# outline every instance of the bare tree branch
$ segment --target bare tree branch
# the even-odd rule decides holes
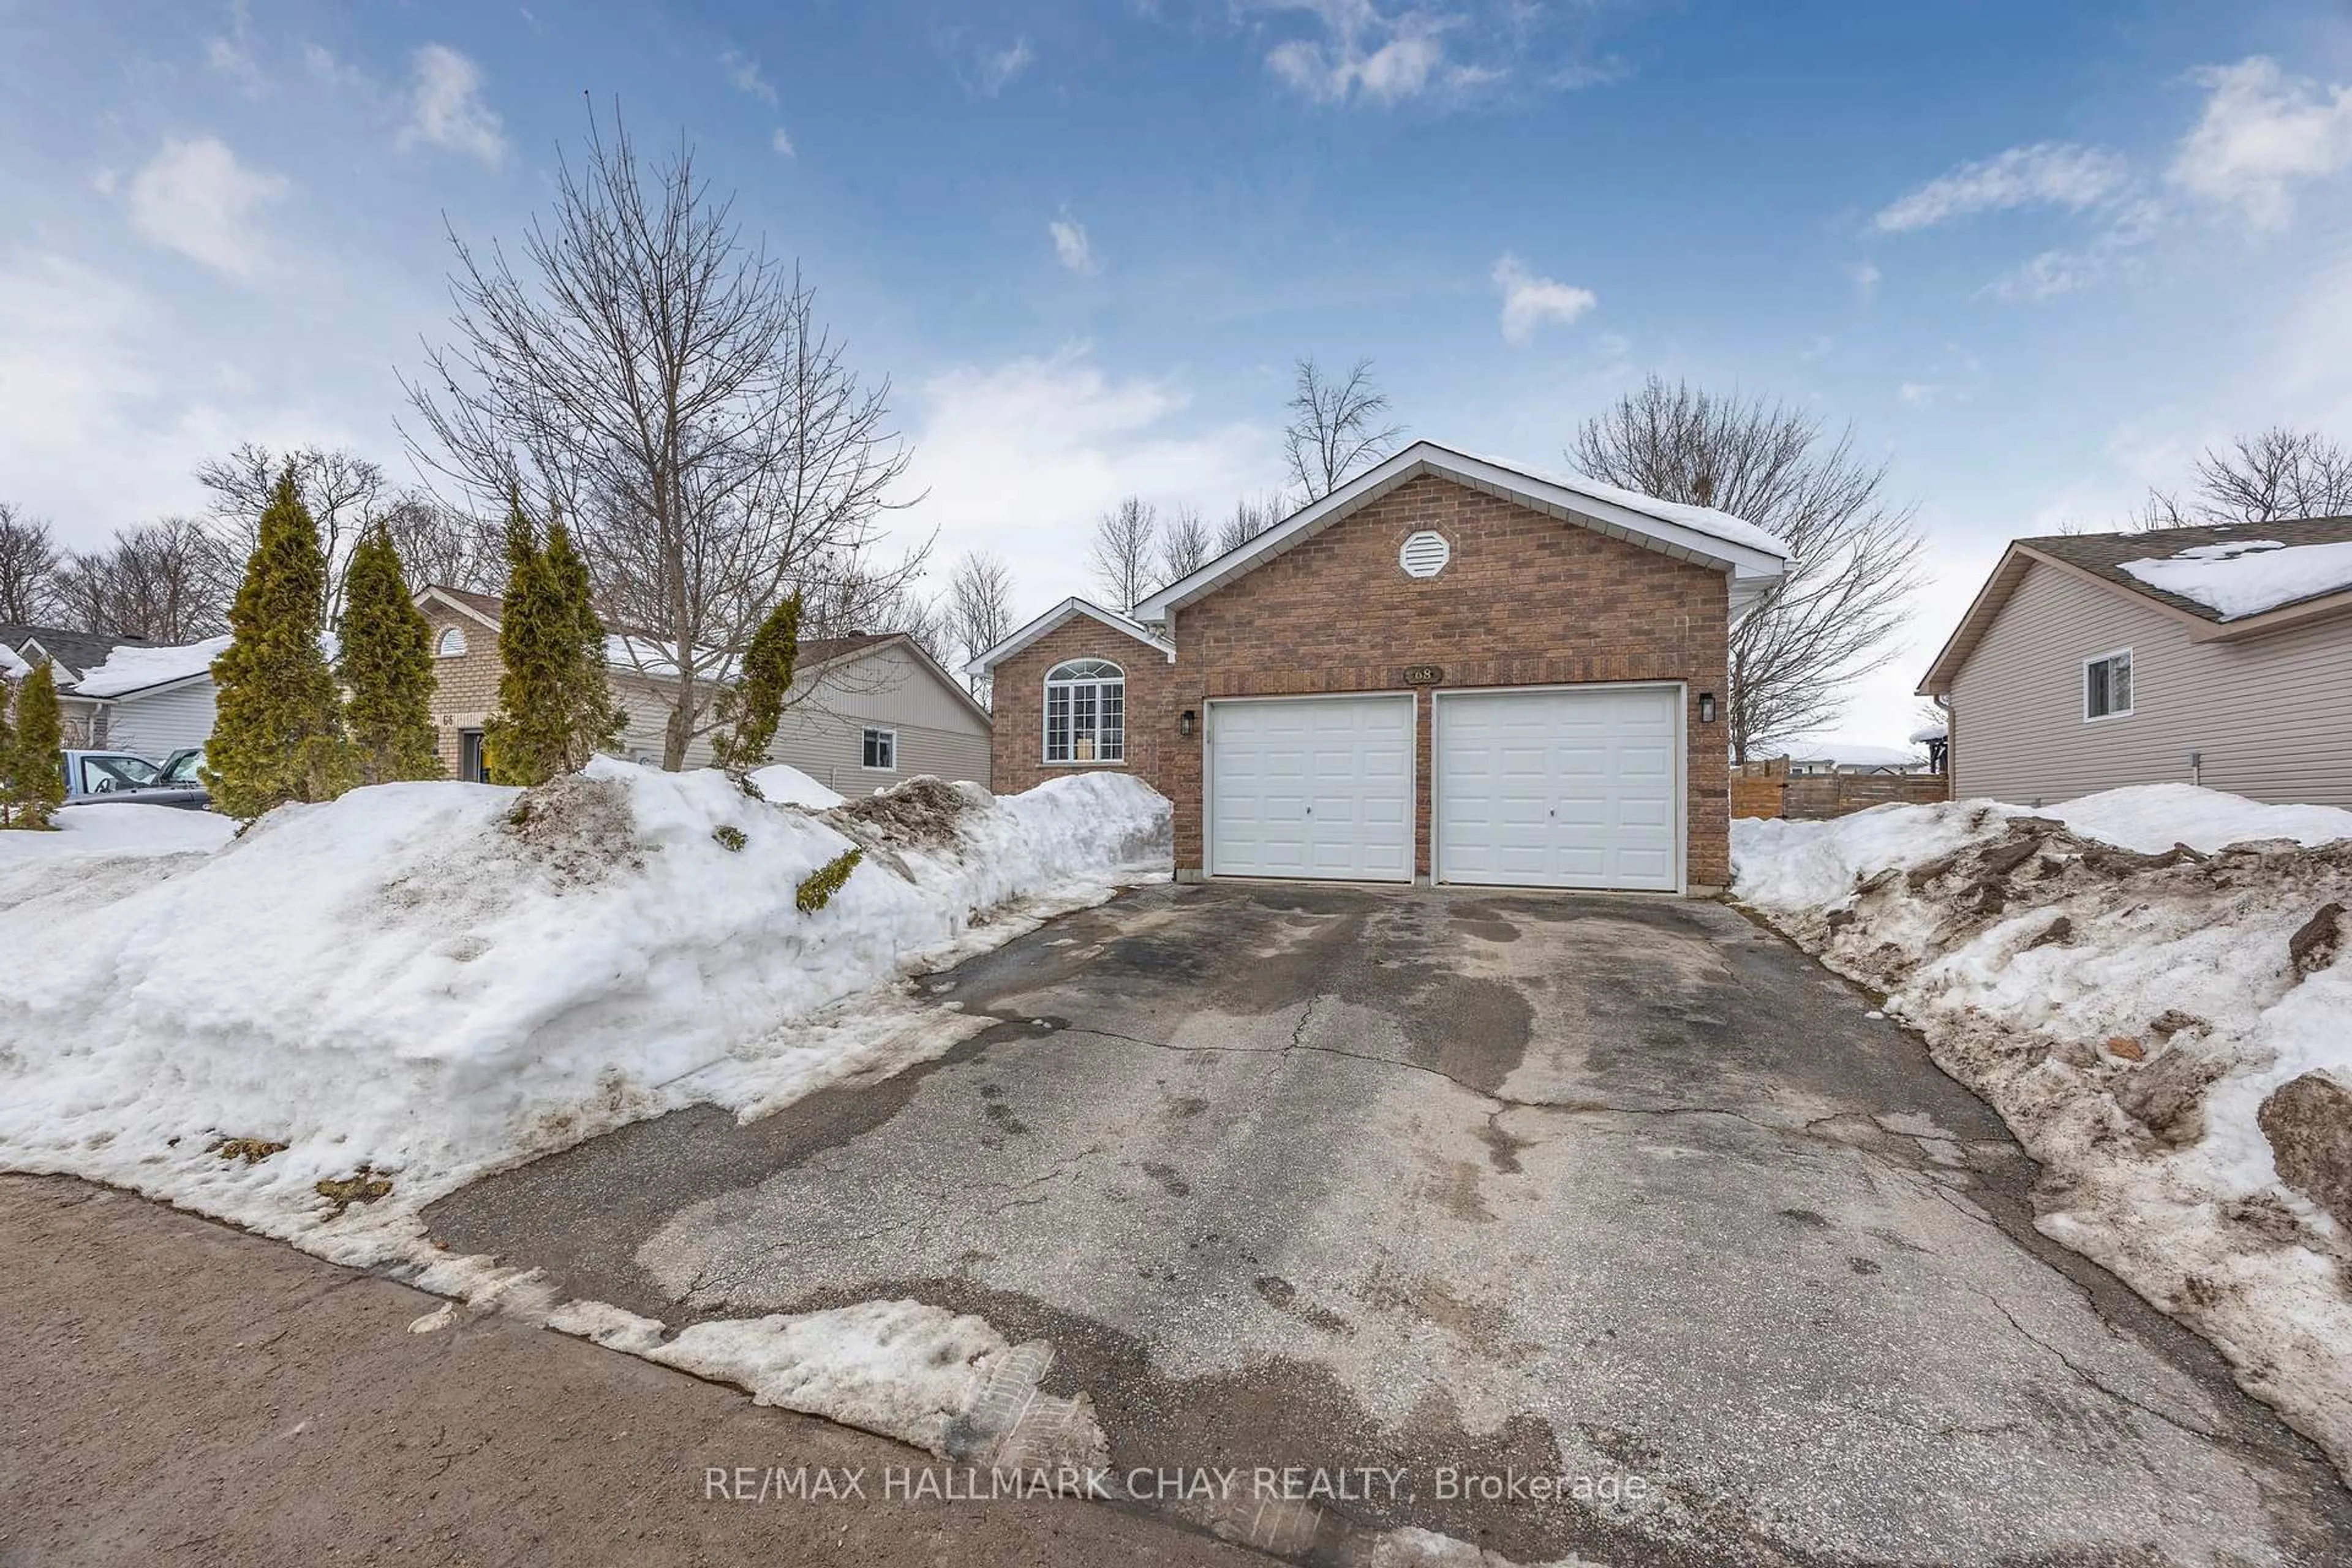
[[[1189,506],[1181,506],[1170,514],[1163,525],[1159,545],[1161,583],[1171,583],[1192,574],[1211,557],[1211,536],[1200,510]]]
[[[1285,455],[1291,479],[1310,503],[1334,491],[1358,470],[1375,464],[1397,450],[1404,426],[1386,421],[1390,400],[1372,384],[1370,361],[1360,358],[1341,383],[1325,380],[1312,358],[1303,358],[1297,363],[1294,394],[1287,405],[1291,417],[1285,432]]]
[[[1883,496],[1886,469],[1856,458],[1848,431],[1829,437],[1815,418],[1781,404],[1712,394],[1654,377],[1580,427],[1569,460],[1591,477],[1667,500],[1716,507],[1775,533],[1793,550],[1788,574],[1732,629],[1727,718],[1736,762],[1768,744],[1822,726],[1841,713],[1850,684],[1886,664],[1898,651],[1888,643],[1918,582],[1919,537],[1912,508],[1892,506]]]
[[[2233,439],[2227,450],[2206,449],[2195,464],[2195,476],[2186,495],[2152,489],[2142,507],[2128,519],[2131,527],[2145,530],[2262,522],[2352,514],[2352,454],[2315,431],[2281,426]]]
[[[1232,512],[1219,525],[1214,542],[1216,552],[1222,554],[1240,547],[1272,527],[1291,510],[1286,496],[1277,491],[1257,499],[1244,497],[1237,500]]]
[[[1012,631],[1010,609],[1013,587],[1010,573],[1002,561],[992,555],[974,552],[961,557],[950,579],[945,610],[960,662],[966,663],[1003,641]],[[970,679],[974,696],[982,695],[988,683],[983,676]]]
[[[39,622],[52,609],[61,559],[47,521],[31,517],[12,503],[0,500],[0,622],[23,625]]]
[[[1098,518],[1090,552],[1090,562],[1097,581],[1114,608],[1128,613],[1157,586],[1153,574],[1156,526],[1154,508],[1131,495]]]
[[[668,701],[663,765],[682,767],[689,742],[717,723],[715,686],[779,597],[802,592],[814,637],[881,610],[905,614],[904,590],[919,575],[928,543],[889,565],[874,558],[887,509],[910,455],[889,422],[887,381],[868,387],[848,366],[845,346],[814,321],[814,295],[797,274],[741,237],[729,199],[711,195],[687,145],[648,168],[616,115],[609,137],[592,123],[582,166],[560,163],[552,211],[529,226],[516,263],[499,246],[481,253],[451,234],[454,344],[427,351],[425,374],[404,384],[420,428],[405,434],[419,460],[472,493],[496,495],[525,477],[577,520],[607,621],[638,635],[625,646]]]

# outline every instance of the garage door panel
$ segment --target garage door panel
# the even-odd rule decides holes
[[[1409,880],[1412,872],[1413,706],[1408,699],[1348,697],[1213,702],[1209,705],[1209,870],[1219,875]]]
[[[1454,882],[1673,890],[1679,879],[1679,693],[1670,688],[1630,689],[1447,693],[1436,704],[1437,844],[1440,879]]]

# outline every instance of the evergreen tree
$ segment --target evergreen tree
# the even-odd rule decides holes
[[[518,489],[510,490],[505,544],[509,571],[499,636],[501,665],[498,710],[486,723],[483,741],[485,770],[491,783],[526,786],[541,784],[566,769],[568,688],[578,629]]]
[[[565,739],[563,765],[567,771],[583,767],[595,752],[617,745],[627,717],[613,699],[605,646],[605,630],[594,609],[593,589],[586,565],[572,545],[568,530],[559,514],[551,521],[545,554],[549,574],[562,606],[561,619],[570,629],[564,685]]]
[[[717,764],[733,773],[747,773],[765,761],[794,677],[803,601],[797,593],[776,604],[759,626],[743,658],[737,684],[723,695],[719,709],[722,727],[713,741]]]
[[[44,660],[23,679],[16,697],[13,739],[7,748],[5,790],[12,826],[38,829],[51,827],[51,816],[67,796],[62,763],[62,721],[52,668]]]
[[[351,763],[341,727],[334,678],[320,646],[327,569],[314,519],[299,497],[290,468],[282,472],[259,521],[258,538],[229,613],[232,644],[213,664],[218,710],[203,773],[218,809],[248,821],[282,803],[329,800],[351,784]]]
[[[16,686],[0,673],[0,827],[6,827],[13,820],[11,779],[16,763],[15,732],[11,725],[10,711]]]
[[[358,780],[368,784],[445,776],[430,709],[435,684],[430,628],[409,592],[397,550],[386,530],[380,526],[367,531],[355,548],[346,569],[337,672],[346,691],[344,718]]]

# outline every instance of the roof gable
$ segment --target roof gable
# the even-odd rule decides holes
[[[794,668],[795,686],[868,659],[887,649],[903,649],[920,671],[948,691],[987,727],[992,728],[992,714],[909,633],[900,632],[882,634],[852,634],[843,637],[814,639],[801,646],[801,659]]]
[[[1785,542],[1741,520],[1711,509],[1668,502],[1593,481],[1562,477],[1419,441],[1255,537],[1159,591],[1136,607],[1139,620],[1162,624],[1171,612],[1200,600],[1414,479],[1429,474],[1507,500],[1532,510],[1730,575],[1735,615],[1784,574],[1790,552]]]
[[[2195,599],[2167,591],[2122,570],[2125,564],[2206,546],[2270,540],[2289,546],[2352,542],[2352,516],[2121,533],[2035,536],[2012,541],[1916,687],[1918,695],[1945,695],[2027,574],[2036,567],[2060,572],[2128,599],[2188,627],[2192,641],[2235,641],[2352,611],[2352,591],[2325,584],[2312,594],[2233,620]]]
[[[974,657],[966,667],[966,673],[975,677],[985,676],[998,664],[1032,645],[1077,616],[1087,616],[1150,647],[1171,661],[1176,658],[1173,647],[1141,624],[1077,596],[1071,596],[1019,628],[992,647]]]

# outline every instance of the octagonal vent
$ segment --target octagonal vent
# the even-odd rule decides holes
[[[1450,562],[1450,545],[1443,535],[1434,531],[1423,531],[1412,533],[1404,541],[1400,552],[1400,564],[1408,576],[1422,579],[1435,577]]]

